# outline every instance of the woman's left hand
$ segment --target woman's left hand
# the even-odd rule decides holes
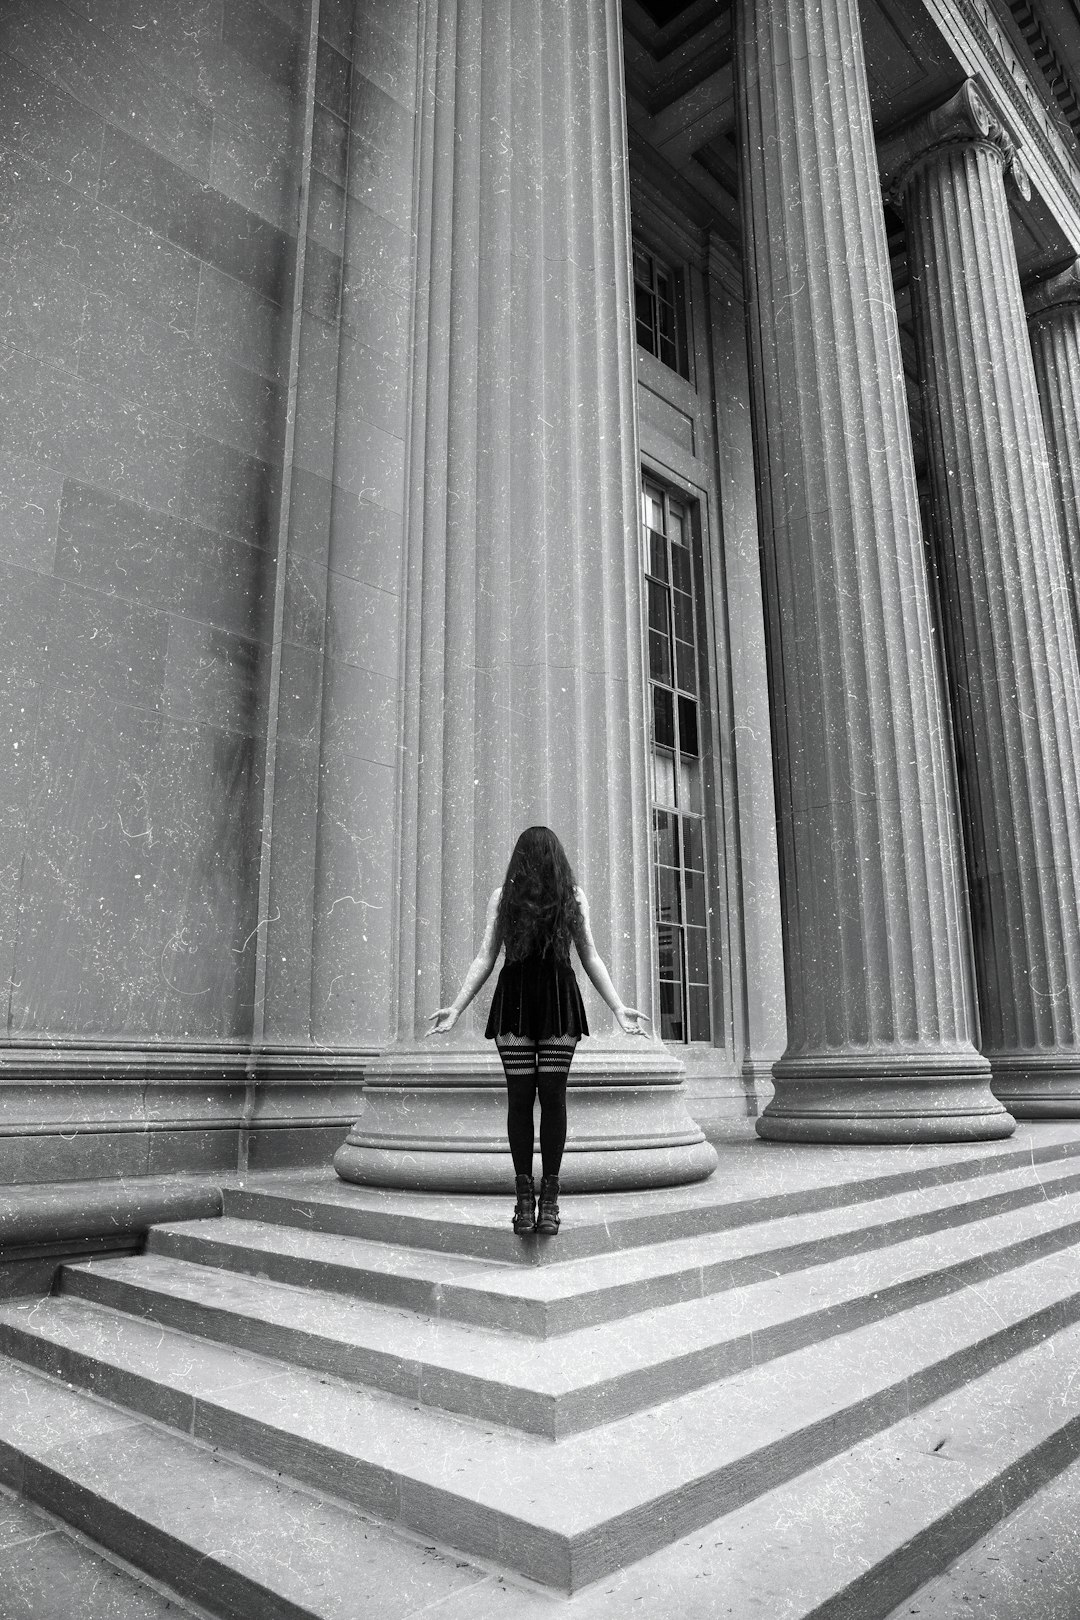
[[[648,1017],[634,1008],[624,1006],[616,1012],[616,1017],[622,1030],[626,1033],[639,1035],[647,1037],[649,1032],[641,1025],[650,1021]]]
[[[452,1007],[438,1009],[435,1013],[427,1016],[435,1021],[432,1028],[424,1034],[429,1035],[440,1033],[445,1033],[452,1029],[460,1016],[457,1010]]]

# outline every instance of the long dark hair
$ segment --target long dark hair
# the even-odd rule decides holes
[[[539,825],[526,828],[517,840],[506,871],[497,913],[496,942],[505,945],[507,961],[517,960],[534,950],[553,952],[557,957],[569,960],[570,944],[581,922],[581,911],[574,894],[575,878],[561,841],[551,829]]]

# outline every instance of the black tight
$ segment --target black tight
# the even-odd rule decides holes
[[[501,1033],[496,1038],[496,1045],[505,1070],[508,1097],[507,1132],[516,1175],[531,1175],[534,1149],[533,1104],[538,1092],[541,1106],[540,1140],[543,1174],[551,1177],[559,1173],[566,1135],[566,1093],[567,1077],[578,1040],[576,1036],[555,1037],[537,1042],[528,1037]]]

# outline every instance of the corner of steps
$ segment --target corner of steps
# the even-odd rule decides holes
[[[628,1613],[765,1616],[770,1620],[877,1620],[1080,1455],[1080,1134],[1060,1133],[1027,1150],[924,1159],[900,1173],[880,1154],[862,1178],[829,1186],[826,1161],[815,1162],[813,1184],[785,1191],[767,1156],[755,1195],[662,1194],[613,1221],[580,1201],[577,1241],[522,1262],[480,1202],[464,1201],[436,1243],[430,1204],[401,1201],[402,1242],[394,1242],[394,1199],[336,1193],[314,1177],[238,1191],[221,1220],[169,1223],[153,1234],[146,1254],[65,1267],[59,1292],[45,1299],[0,1302],[0,1481],[213,1615],[328,1620],[354,1613],[357,1591],[388,1620],[431,1610],[445,1620],[539,1619],[624,1620]]]
[[[64,1267],[60,1279],[61,1298],[80,1298],[223,1347],[229,1346],[416,1402],[421,1406],[558,1440],[614,1421],[825,1341],[1030,1266],[1034,1281],[1028,1297],[1007,1307],[1011,1333],[1019,1333],[1025,1304],[1036,1315],[1043,1279],[1059,1275],[1047,1259],[1080,1241],[1080,1190],[1063,1185],[1060,1195],[987,1214],[983,1219],[829,1259],[805,1256],[803,1270],[770,1273],[738,1288],[705,1292],[625,1317],[590,1322],[553,1342],[444,1318],[434,1319],[387,1305],[202,1265],[159,1252]],[[718,1264],[733,1265],[750,1232],[744,1228],[708,1241],[723,1246]],[[0,1314],[0,1347],[14,1329]],[[587,1290],[599,1280],[594,1269],[579,1279]],[[1057,1311],[1080,1309],[1053,1294]]]
[[[444,1320],[544,1338],[816,1266],[1063,1199],[1080,1190],[1080,1165],[1069,1157],[1034,1170],[1026,1161],[980,1177],[970,1196],[958,1200],[955,1186],[938,1183],[835,1206],[724,1226],[714,1231],[571,1257],[541,1266],[518,1266],[254,1219],[231,1217],[163,1224],[150,1231],[147,1252],[214,1268],[400,1308]]]
[[[899,1402],[891,1424],[862,1438],[842,1433],[840,1447],[821,1460],[808,1453],[789,1477],[771,1485],[759,1479],[753,1494],[697,1502],[688,1522],[670,1491],[605,1527],[564,1513],[564,1556],[544,1569],[545,1583],[567,1594],[566,1616],[621,1616],[620,1593],[640,1595],[659,1579],[670,1598],[678,1595],[703,1548],[723,1549],[724,1598],[734,1614],[759,1612],[781,1620],[880,1620],[933,1569],[944,1566],[1080,1453],[1080,1389],[1055,1408],[1045,1395],[1056,1361],[1073,1367],[1080,1352],[1080,1328],[1073,1326],[911,1413]],[[317,1618],[351,1612],[335,1605],[363,1576],[400,1582],[403,1563],[426,1593],[472,1584],[467,1613],[481,1620],[493,1571],[414,1543],[329,1496],[343,1475],[325,1455],[319,1496],[296,1485],[295,1457],[276,1444],[267,1455],[293,1478],[276,1478],[204,1436],[174,1433],[9,1362],[0,1362],[0,1475],[31,1499],[213,1613]],[[441,1503],[442,1541],[459,1545],[473,1539],[463,1498],[456,1513]],[[520,1531],[488,1549],[490,1561],[521,1569],[525,1547]],[[538,1481],[537,1506],[554,1507],[555,1475]],[[514,1613],[539,1616],[541,1605],[525,1589]],[[635,1458],[673,1437],[661,1426]],[[248,1412],[265,1405],[266,1388],[249,1390]],[[599,1486],[608,1492],[618,1477],[618,1458]],[[502,1457],[492,1456],[488,1472],[501,1475]],[[290,1525],[287,1551],[281,1544],[281,1523]],[[680,1596],[679,1614],[716,1612],[685,1607]]]

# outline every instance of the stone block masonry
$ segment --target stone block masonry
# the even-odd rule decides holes
[[[173,1126],[176,1168],[222,1168],[262,1121],[276,1120],[279,1162],[356,1106],[317,1091],[345,1062],[351,1086],[385,1031],[389,951],[386,799],[393,760],[406,325],[401,291],[411,272],[408,196],[414,54],[407,7],[183,0],[152,16],[134,0],[106,8],[45,2],[6,5],[0,23],[0,250],[3,254],[0,509],[0,733],[5,785],[0,820],[0,1159],[6,1175],[147,1173],[155,1127]],[[251,1091],[253,1037],[308,1086],[305,1100],[260,1104]],[[27,1093],[64,1075],[81,1083],[59,1110]],[[129,1084],[146,1049],[157,1092]]]

